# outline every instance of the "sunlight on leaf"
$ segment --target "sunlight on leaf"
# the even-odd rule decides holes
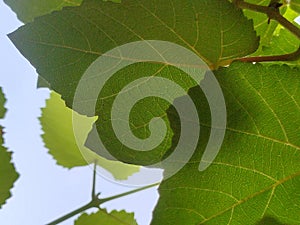
[[[80,166],[85,166],[97,160],[97,164],[107,170],[117,179],[122,180],[126,179],[131,175],[139,171],[139,166],[128,165],[115,161],[109,161],[97,155],[83,145],[95,119],[96,118],[90,118],[76,114],[77,118],[77,121],[81,121],[82,132],[80,136],[77,136],[77,143],[74,134],[72,120],[72,110],[66,107],[63,101],[57,93],[53,92],[52,91],[50,99],[47,100],[46,107],[42,109],[42,115],[40,120],[44,134],[42,135],[45,145],[49,149],[49,153],[53,156],[57,163],[57,164],[67,168],[72,168]]]
[[[95,213],[89,214],[84,213],[76,220],[74,225],[138,225],[135,220],[134,218],[134,214],[132,213],[128,213],[124,211],[113,211],[109,213],[104,209],[102,209]]]

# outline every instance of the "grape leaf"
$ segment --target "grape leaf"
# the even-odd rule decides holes
[[[11,193],[10,190],[13,186],[16,180],[18,179],[19,175],[16,171],[14,166],[12,162],[11,161],[11,155],[12,153],[7,150],[8,149],[3,146],[4,142],[3,135],[3,128],[4,127],[0,126],[0,161],[1,159],[0,168],[0,208],[4,205],[7,199],[11,197]],[[1,88],[0,89],[0,119],[2,119],[5,115],[6,109],[4,108],[5,98]]]
[[[210,0],[203,0],[198,2],[186,1],[165,1],[160,0],[156,2],[129,0],[119,4],[91,0],[87,0],[79,7],[66,8],[61,11],[36,19],[33,23],[25,25],[15,32],[9,35],[18,48],[31,62],[37,69],[38,73],[50,84],[51,88],[61,94],[67,105],[71,108],[77,85],[87,67],[103,53],[128,42],[153,39],[173,42],[185,47],[204,59],[211,66],[216,66],[224,60],[249,54],[257,49],[258,41],[250,21],[228,1]],[[121,157],[123,162],[147,165],[159,161],[167,154],[172,143],[172,129],[168,129],[166,141],[161,144],[157,150],[148,153],[140,152],[139,156],[128,151],[116,139],[111,130],[101,130],[101,139],[106,139],[109,147],[114,150],[115,154],[119,154],[117,158],[122,154],[125,158]],[[109,92],[103,92],[105,96],[115,97],[115,93],[120,90],[119,82],[130,80],[139,73],[151,77],[157,73],[162,77],[172,78],[170,67],[166,67],[162,75],[162,66],[150,62],[148,66],[144,64],[130,67],[131,70],[125,69],[118,73],[118,77],[112,84]],[[146,138],[150,135],[147,126],[150,118],[165,116],[165,110],[170,106],[165,102],[154,100],[146,100],[140,104],[142,109],[150,109],[149,114],[143,114],[140,119],[140,113],[136,112],[135,116],[131,116],[133,126],[137,127],[135,135],[141,138]],[[177,71],[178,82],[185,85],[186,90],[196,84],[191,82]],[[97,115],[104,115],[108,112],[101,109],[107,107],[100,98],[97,107]],[[109,120],[102,127],[109,129]],[[90,149],[96,150],[93,146],[87,145]],[[93,116],[81,111],[82,114]],[[108,103],[113,98],[108,98]],[[210,17],[216,18],[211,21]]]
[[[300,0],[291,0],[290,3],[290,7],[295,11],[299,13],[300,13]]]
[[[13,33],[9,34],[10,38],[22,54],[34,65],[38,72],[50,85],[52,89],[61,94],[67,105],[71,106],[76,86],[82,75],[89,65],[103,53],[125,43],[142,40],[160,40],[173,42],[188,48],[197,54],[211,66],[216,67],[223,61],[247,55],[255,51],[258,47],[259,41],[250,21],[227,0],[203,0],[199,1],[177,0],[159,0],[154,2],[145,0],[140,1],[134,0],[127,0],[120,4],[95,0],[86,0],[80,7],[66,7],[61,11],[37,18],[33,23],[26,24]]]
[[[97,155],[85,147],[84,144],[85,139],[95,120],[95,118],[91,118],[75,114],[73,116],[77,116],[77,121],[80,121],[81,133],[77,135],[77,143],[76,141],[73,129],[72,117],[72,110],[66,107],[63,101],[57,93],[53,92],[52,91],[50,99],[47,100],[46,107],[42,109],[42,115],[40,120],[44,133],[42,137],[46,147],[49,149],[49,153],[54,157],[58,165],[68,168],[72,168],[80,166],[85,166],[97,160],[97,164],[107,170],[117,179],[122,180],[126,179],[131,175],[139,171],[139,166],[127,165],[120,162],[107,160]]]
[[[223,145],[216,159],[208,169],[202,172],[198,171],[198,165],[210,131],[209,108],[202,103],[206,100],[198,93],[197,89],[190,89],[190,95],[195,99],[199,109],[199,116],[201,120],[201,133],[198,148],[193,157],[180,172],[169,179],[162,182],[159,188],[160,198],[153,217],[152,225],[160,224],[163,220],[165,225],[192,225],[197,224],[213,225],[226,224],[230,225],[241,224],[258,224],[264,218],[269,217],[282,224],[300,224],[300,134],[299,130],[300,124],[300,70],[296,68],[293,69],[285,65],[281,66],[277,65],[265,67],[260,64],[240,63],[236,62],[227,68],[222,68],[215,73],[223,90],[227,106],[228,120],[226,133]]]
[[[123,225],[137,225],[137,224],[134,218],[134,214],[132,213],[128,213],[124,211],[113,211],[109,213],[106,210],[102,209],[95,213],[89,214],[84,213],[76,220],[74,224],[77,225]]]

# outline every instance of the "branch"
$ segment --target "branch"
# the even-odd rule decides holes
[[[74,216],[91,208],[99,208],[101,204],[105,203],[105,202],[109,201],[126,196],[143,190],[159,185],[161,183],[156,183],[154,184],[153,184],[140,188],[127,192],[121,194],[106,198],[102,199],[98,197],[100,195],[92,195],[94,196],[91,201],[87,204],[67,214],[52,222],[47,224],[48,225],[56,225]]]
[[[257,5],[245,2],[243,1],[245,0],[234,0],[233,2],[238,8],[251,10],[254,11],[266,14],[269,18],[275,20],[288,30],[295,35],[300,39],[300,29],[281,15],[278,9],[278,8],[270,6],[265,6]]]
[[[237,61],[248,62],[260,62],[277,61],[292,61],[296,60],[300,58],[300,48],[299,46],[298,50],[292,53],[280,55],[268,56],[262,56],[246,57],[237,59]]]
[[[98,206],[94,206],[92,200],[91,202],[71,212],[59,218],[52,222],[47,224],[48,225],[56,225],[74,216],[91,208],[96,207]]]

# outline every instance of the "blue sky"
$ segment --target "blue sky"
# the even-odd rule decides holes
[[[77,168],[68,170],[56,165],[55,162],[44,147],[40,136],[42,132],[38,119],[41,113],[40,108],[45,105],[45,100],[49,95],[49,91],[45,89],[36,89],[36,85],[37,75],[35,70],[10,42],[6,35],[22,25],[17,19],[14,13],[1,0],[0,5],[0,43],[1,65],[0,86],[2,87],[7,99],[6,107],[8,111],[5,119],[0,121],[5,128],[5,144],[13,153],[13,160],[20,175],[20,177],[12,190],[13,195],[2,208],[0,211],[0,224],[11,225],[40,225],[45,224],[81,206],[90,200],[91,188],[92,171],[90,167]],[[158,194],[155,187],[142,192],[118,199],[102,205],[109,210],[115,209],[120,210],[125,209],[129,212],[134,211],[139,225],[148,225],[151,219],[152,211],[158,199]],[[103,198],[127,191],[132,189],[128,187],[109,182],[98,175],[97,180],[97,191],[102,193]],[[60,224],[65,225],[72,225],[75,218]]]

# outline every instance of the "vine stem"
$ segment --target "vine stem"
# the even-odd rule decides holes
[[[239,58],[238,61],[247,62],[259,62],[276,61],[292,61],[296,60],[300,58],[300,48],[299,46],[298,50],[292,53],[280,55],[268,56],[259,56]]]
[[[94,208],[99,208],[101,204],[105,203],[105,202],[109,201],[126,196],[137,192],[151,188],[159,185],[161,183],[156,183],[140,188],[127,192],[113,196],[102,199],[97,196],[99,195],[95,195],[91,201],[87,204],[65,215],[57,219],[52,222],[47,224],[48,225],[56,225],[72,217],[89,209]]]
[[[246,2],[243,0],[235,0],[233,1],[237,7],[242,9],[246,9],[262,13],[264,13],[271,19],[275,20],[288,30],[295,35],[300,39],[300,29],[281,15],[277,8],[273,8],[275,7],[264,6],[253,4]]]

